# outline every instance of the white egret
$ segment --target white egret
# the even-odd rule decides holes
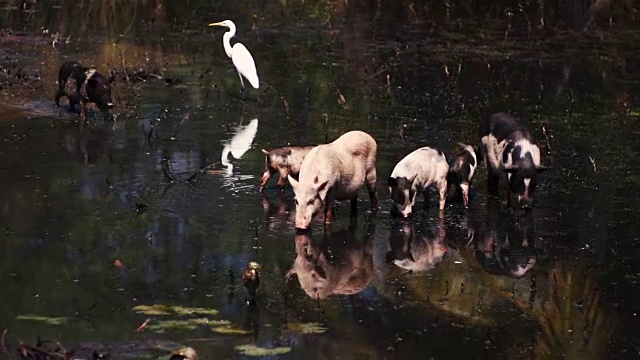
[[[236,159],[240,159],[246,151],[250,149],[257,132],[258,126],[258,119],[252,119],[247,126],[237,126],[236,133],[228,143],[223,143],[224,147],[221,156],[221,163],[227,167],[227,175],[233,175],[233,165],[229,160],[229,153]]]
[[[247,79],[253,88],[258,89],[259,87],[259,80],[254,60],[247,48],[241,43],[237,43],[232,46],[231,47],[230,40],[236,33],[236,27],[232,20],[223,20],[225,21],[208,24],[211,26],[223,26],[229,29],[223,36],[223,43],[224,49],[228,57],[230,57],[239,75],[242,87],[244,89],[243,76]]]

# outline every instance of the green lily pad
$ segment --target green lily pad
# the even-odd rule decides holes
[[[293,349],[290,347],[264,348],[255,346],[257,345],[246,345],[236,346],[235,350],[239,352],[243,355],[250,356],[275,356],[285,354],[291,351]]]
[[[147,329],[157,332],[174,331],[190,331],[195,330],[199,327],[203,325],[216,326],[227,325],[231,323],[226,320],[210,320],[206,318],[194,318],[196,319],[178,320],[173,320],[159,321],[148,325]]]
[[[18,320],[26,320],[43,322],[49,325],[54,325],[58,326],[66,323],[71,320],[71,318],[65,317],[51,317],[41,316],[30,314],[25,315],[20,315],[15,318]]]
[[[321,326],[321,323],[312,322],[310,323],[291,323],[287,324],[287,328],[289,331],[301,334],[318,334],[326,332],[328,328]]]
[[[229,335],[245,335],[250,334],[253,332],[239,328],[228,325],[224,326],[221,326],[213,327],[212,330],[213,331],[220,334]]]
[[[170,315],[192,315],[196,314],[213,316],[217,315],[218,311],[214,309],[210,309],[197,307],[193,307],[171,306],[159,304],[153,305],[142,305],[136,306],[132,309],[138,313],[149,315],[163,316]]]

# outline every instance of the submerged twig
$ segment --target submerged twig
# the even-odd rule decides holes
[[[5,340],[8,329],[5,329],[2,334],[1,341],[0,339],[0,344],[2,351],[2,352],[6,354],[7,352]]]
[[[161,164],[162,166],[163,173],[165,177],[169,182],[173,183],[177,181],[177,179],[174,174],[172,169],[171,168],[171,164],[169,159],[163,159]]]
[[[550,137],[545,125],[543,125],[542,128],[543,133],[546,139],[547,147],[549,152],[551,152],[552,151],[550,143]]]
[[[595,159],[593,157],[589,156],[589,160],[593,167],[594,173],[598,171],[597,170]]]
[[[151,318],[147,318],[139,327],[135,329],[136,334],[137,333],[140,332],[146,328],[146,327],[151,320]]]
[[[174,132],[173,134],[170,138],[171,140],[175,140],[176,137],[178,132],[181,128],[184,122],[189,119],[190,115],[190,113],[187,113],[176,127]]]
[[[209,170],[212,170],[218,165],[222,163],[219,161],[206,166],[195,172],[185,181],[189,182],[194,179],[199,175]]]

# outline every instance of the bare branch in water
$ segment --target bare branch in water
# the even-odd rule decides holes
[[[169,159],[163,159],[161,163],[163,173],[165,177],[169,182],[173,183],[177,181],[177,179],[175,176],[171,167],[171,164]]]
[[[0,345],[2,350],[2,352],[6,354],[7,352],[5,340],[8,329],[5,329],[2,334],[2,337],[0,341]]]
[[[180,122],[175,128],[175,130],[173,134],[170,138],[171,140],[175,140],[176,137],[178,132],[181,128],[184,122],[189,119],[190,115],[190,113],[187,113]]]
[[[221,164],[221,162],[215,162],[217,163],[213,163],[202,168],[193,173],[186,181],[189,182],[193,180],[199,175],[200,175],[205,172],[210,170],[214,170],[217,166]]]

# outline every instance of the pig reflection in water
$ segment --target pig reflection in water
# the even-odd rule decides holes
[[[535,266],[537,253],[535,246],[535,236],[532,218],[526,219],[523,225],[517,225],[515,220],[511,219],[504,221],[506,214],[499,222],[497,217],[492,221],[487,221],[486,226],[469,231],[469,241],[474,243],[475,255],[479,263],[485,271],[491,274],[502,276],[507,276],[518,279],[524,276]]]
[[[102,124],[89,125],[85,123],[67,123],[60,128],[59,136],[64,147],[70,155],[79,157],[85,165],[90,165],[95,164],[101,159],[105,157],[108,152],[113,134],[113,129],[110,125]]]
[[[333,294],[340,295],[351,295],[356,294],[365,289],[373,278],[373,238],[374,230],[372,225],[361,242],[357,239],[353,230],[343,230],[331,233],[327,233],[324,239],[314,239],[309,232],[297,233],[295,238],[296,252],[296,258],[286,277],[296,274],[301,287],[311,298],[323,299]]]
[[[446,238],[446,234],[443,217],[441,216],[438,222],[437,230],[434,235],[427,228],[417,234],[412,223],[401,221],[394,223],[390,235],[389,242],[391,250],[387,254],[387,262],[392,262],[397,266],[403,269],[413,271],[426,271],[431,269],[441,262],[446,253],[448,248],[445,244]]]

